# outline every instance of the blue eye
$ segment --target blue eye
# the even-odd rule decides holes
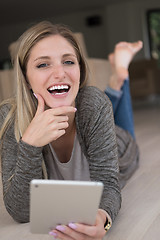
[[[48,64],[44,63],[42,64],[40,64],[36,67],[39,68],[43,68],[48,66]]]
[[[65,61],[64,64],[66,64],[71,65],[75,63],[72,61]]]

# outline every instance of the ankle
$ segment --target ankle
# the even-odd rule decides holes
[[[122,86],[123,86],[124,80],[126,79],[119,78],[116,74],[112,74],[109,81],[109,84],[108,84],[110,88],[111,88],[117,91],[120,91]]]

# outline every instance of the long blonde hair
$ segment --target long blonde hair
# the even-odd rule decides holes
[[[37,104],[35,98],[32,93],[32,92],[29,88],[28,83],[26,77],[26,68],[30,54],[31,50],[35,44],[39,42],[40,40],[45,38],[51,35],[59,35],[63,37],[71,44],[75,51],[79,62],[80,68],[80,88],[84,86],[86,81],[87,71],[87,66],[79,44],[76,39],[72,31],[67,27],[63,25],[59,24],[53,24],[47,21],[44,21],[37,24],[30,28],[25,32],[24,32],[18,40],[16,46],[16,51],[14,52],[14,56],[12,56],[13,60],[14,68],[14,76],[17,82],[17,87],[15,99],[6,102],[10,103],[11,107],[6,119],[1,129],[0,134],[0,139],[1,139],[10,123],[13,118],[15,122],[14,127],[15,125],[15,136],[18,143],[21,137],[33,118],[35,114],[36,110],[36,106]]]

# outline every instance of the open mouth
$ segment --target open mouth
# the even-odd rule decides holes
[[[57,85],[50,87],[47,89],[50,94],[55,95],[61,95],[65,94],[69,91],[70,87],[69,85]]]

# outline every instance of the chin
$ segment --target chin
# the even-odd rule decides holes
[[[48,107],[51,108],[56,108],[66,106],[74,106],[76,105],[72,103],[74,102],[64,101],[66,102],[56,102],[51,104],[47,104]]]

